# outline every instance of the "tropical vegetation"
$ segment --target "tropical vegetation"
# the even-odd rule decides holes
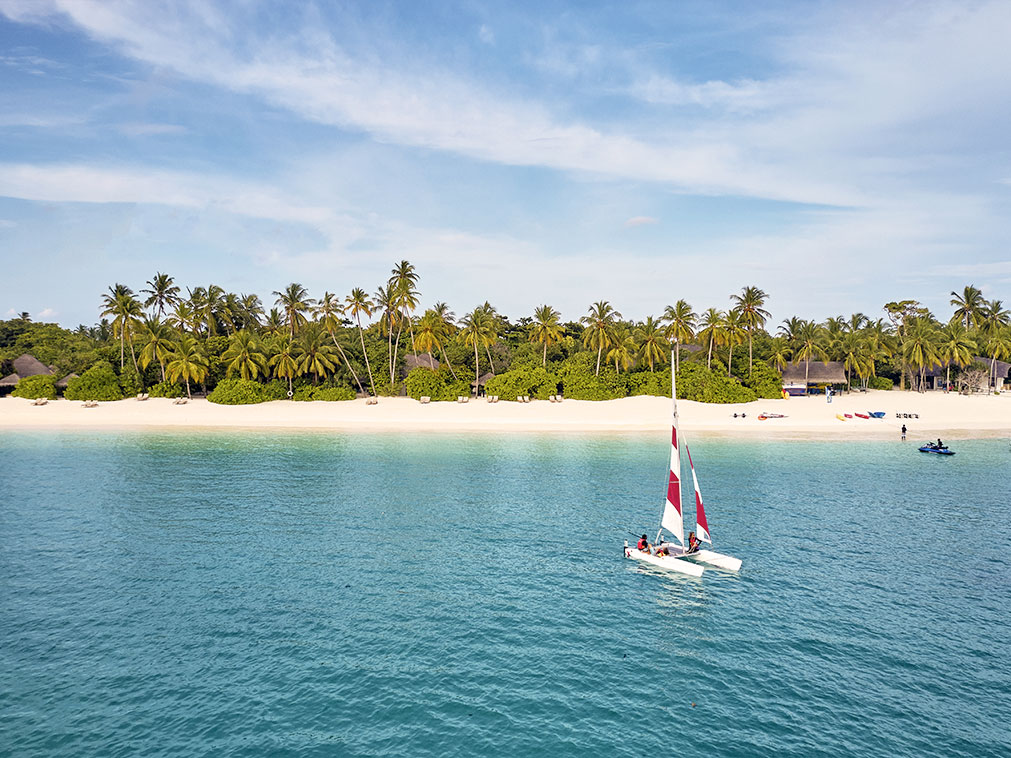
[[[886,303],[879,318],[859,313],[813,321],[794,316],[770,326],[767,292],[749,285],[729,297],[729,309],[711,306],[699,312],[684,298],[641,320],[625,319],[609,300],[594,301],[577,321],[564,321],[560,312],[545,302],[513,322],[487,301],[458,316],[443,301],[424,308],[418,270],[403,259],[373,294],[358,286],[317,296],[297,281],[273,292],[269,312],[256,294],[232,293],[215,284],[184,289],[169,275],[159,271],[138,290],[116,282],[99,299],[98,324],[70,331],[53,324],[35,323],[27,312],[0,324],[0,369],[10,374],[12,359],[29,352],[61,375],[80,373],[67,387],[66,397],[113,400],[143,390],[162,398],[205,394],[216,403],[244,403],[274,400],[343,400],[365,395],[397,395],[449,400],[481,390],[510,401],[520,396],[601,400],[639,394],[667,394],[672,370],[678,374],[679,395],[709,402],[735,402],[781,394],[781,372],[792,363],[809,375],[813,362],[840,361],[849,386],[925,389],[928,375],[943,370],[945,388],[955,386],[981,356],[991,385],[995,382],[997,361],[1011,358],[1011,315],[1001,300],[987,300],[974,284],[951,294],[952,313],[945,321],[911,298]],[[17,392],[48,394],[50,382],[32,377]]]

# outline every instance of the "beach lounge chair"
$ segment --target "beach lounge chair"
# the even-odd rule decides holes
[[[38,398],[30,404],[37,406],[43,406],[48,403],[48,399],[44,398]]]
[[[421,396],[419,402],[422,404],[429,404],[431,401],[431,397],[429,396]]]
[[[83,403],[83,408],[91,408],[98,407],[98,402],[94,400],[88,400]]]
[[[183,405],[187,403],[188,402],[187,398],[185,398],[179,397],[181,398],[177,398],[174,402],[175,405]]]
[[[145,393],[139,393],[136,398],[139,401],[146,401],[149,397],[149,395]]]
[[[376,397],[368,397],[366,400],[366,405],[377,405],[378,403],[378,398]]]

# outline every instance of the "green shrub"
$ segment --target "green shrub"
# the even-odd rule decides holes
[[[424,367],[420,367],[411,371],[405,381],[407,395],[418,401],[423,395],[435,399],[446,389],[446,383],[441,373]]]
[[[869,377],[868,384],[868,388],[878,390],[892,390],[894,387],[893,381],[887,377],[877,376]]]
[[[300,401],[342,401],[355,400],[356,394],[352,388],[344,386],[320,386],[304,385],[295,390],[293,400]]]
[[[752,389],[742,386],[736,378],[726,376],[725,370],[711,370],[699,363],[682,363],[677,378],[677,398],[709,403],[744,403],[756,400],[756,394]]]
[[[400,395],[403,384],[399,382],[393,383],[378,381],[376,383],[376,392],[378,396],[389,397],[395,397]]]
[[[134,396],[142,392],[141,379],[136,369],[131,364],[127,364],[123,368],[119,376],[119,383],[124,397]]]
[[[220,381],[213,391],[208,396],[208,401],[219,404],[231,405],[254,404],[265,402],[267,398],[260,383],[252,380],[234,377]]]
[[[70,380],[64,395],[69,400],[89,400],[108,401],[119,400],[124,397],[119,379],[112,367],[107,361],[98,361],[80,376]]]
[[[485,386],[485,394],[490,395],[496,395],[505,400],[514,401],[517,396],[529,396],[544,400],[558,392],[559,377],[547,371],[539,365],[532,367],[527,366],[509,371],[489,379]]]
[[[634,396],[647,395],[654,396],[669,397],[671,384],[671,372],[668,368],[657,372],[639,372],[631,374],[628,378],[629,395]]]
[[[20,379],[15,388],[11,394],[16,397],[32,399],[44,398],[56,400],[55,377],[51,375],[37,375]]]
[[[271,401],[288,399],[288,385],[286,381],[279,380],[275,380],[265,383],[260,386],[264,401]]]
[[[149,397],[159,398],[177,398],[185,395],[185,389],[180,385],[169,381],[165,381],[154,385],[148,390]]]
[[[596,354],[590,351],[575,354],[563,362],[558,373],[559,379],[563,387],[563,393],[566,398],[585,400],[606,400],[628,396],[628,379],[618,374],[613,367],[605,365],[601,367],[599,376],[595,375],[596,361]]]
[[[782,397],[782,379],[780,374],[763,361],[755,361],[750,375],[743,383],[745,387],[752,389],[758,398],[771,399],[778,399]]]

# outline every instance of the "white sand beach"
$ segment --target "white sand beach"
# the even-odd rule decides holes
[[[546,401],[486,403],[483,398],[464,404],[444,402],[423,405],[409,398],[380,398],[378,405],[368,406],[363,399],[346,402],[302,402],[280,401],[248,406],[221,406],[198,398],[180,406],[167,399],[127,400],[100,403],[96,408],[84,408],[83,403],[61,399],[38,407],[23,398],[0,398],[0,429],[253,428],[425,432],[451,431],[498,432],[646,432],[667,430],[670,422],[670,401],[661,397],[634,397],[602,402],[566,400],[559,404]],[[954,394],[874,391],[834,397],[831,404],[822,396],[757,401],[749,404],[717,405],[679,401],[683,430],[725,436],[819,439],[897,437],[902,423],[908,427],[910,439],[1011,436],[1011,395],[966,397]],[[885,419],[837,418],[836,414],[861,413],[885,411]],[[758,419],[761,413],[785,414],[785,418]],[[896,414],[918,414],[918,418],[897,418]]]

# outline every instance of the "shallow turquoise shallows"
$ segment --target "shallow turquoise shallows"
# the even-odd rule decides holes
[[[1007,440],[959,441],[950,460],[918,453],[914,442],[824,443],[695,440],[693,448],[716,546],[745,560],[739,577],[710,570],[699,580],[647,571],[621,555],[627,531],[655,533],[666,483],[667,435],[386,436],[258,433],[105,433],[4,433],[0,443],[0,753],[21,756],[663,756],[990,756],[1011,754],[1011,455]]]

